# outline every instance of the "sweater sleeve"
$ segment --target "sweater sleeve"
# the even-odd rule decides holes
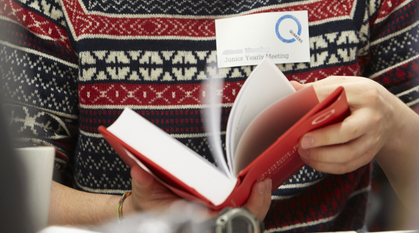
[[[56,148],[56,153],[54,179],[68,185],[71,181],[71,164],[78,132],[77,107],[77,76],[78,72],[77,57],[70,45],[70,41],[67,36],[66,27],[62,11],[56,1],[6,1],[0,1],[0,67],[1,92],[5,100],[4,107],[4,112],[12,129],[15,134],[17,147],[51,145]]]
[[[418,40],[419,34],[419,0],[383,0],[381,1],[370,1],[370,56],[363,75],[377,81],[402,100],[417,112],[419,112],[419,44]]]

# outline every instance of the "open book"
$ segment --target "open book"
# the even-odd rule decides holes
[[[268,177],[272,179],[273,191],[305,165],[297,153],[299,139],[307,132],[320,127],[338,122],[347,116],[349,110],[344,90],[341,86],[319,104],[314,88],[308,87],[296,92],[292,86],[276,65],[269,60],[263,60],[254,70],[244,83],[235,100],[228,121],[226,135],[226,141],[228,164],[227,174],[186,146],[129,108],[125,109],[117,120],[107,128],[100,126],[99,130],[123,160],[131,167],[138,164],[154,175],[157,179],[168,187],[171,191],[184,198],[201,203],[213,209],[218,210],[227,207],[237,207],[243,205],[249,196],[253,184]]]

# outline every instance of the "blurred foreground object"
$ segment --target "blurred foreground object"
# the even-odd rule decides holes
[[[32,217],[35,231],[38,231],[48,226],[48,219],[51,188],[55,155],[55,147],[33,147],[17,148],[15,149],[16,155],[22,162],[21,171],[24,176],[24,184],[27,189],[28,209],[29,213]]]
[[[1,104],[0,109],[0,152],[1,150],[0,159],[0,185],[1,189],[0,200],[1,211],[0,216],[0,232],[9,233],[7,232],[26,233],[26,232],[30,233],[34,232],[32,217],[28,211],[28,206],[26,196],[26,191],[27,189],[24,182],[24,170],[22,167],[22,163],[15,153],[11,146],[12,139],[6,126]],[[3,103],[1,99],[0,97],[0,103]]]

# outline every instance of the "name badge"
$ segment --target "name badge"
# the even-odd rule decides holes
[[[239,66],[257,65],[266,57],[270,59],[275,63],[287,63],[310,62],[308,23],[308,15],[307,11],[293,11],[291,12],[282,12],[264,13],[221,19],[215,20],[216,32],[217,62],[219,68]]]

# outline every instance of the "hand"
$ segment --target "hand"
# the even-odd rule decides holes
[[[164,211],[169,208],[172,204],[184,200],[172,193],[172,192],[158,181],[151,175],[140,167],[136,165],[131,168],[132,184],[132,195],[127,198],[124,204],[124,215],[130,212],[139,211]],[[259,219],[263,220],[269,208],[271,200],[271,188],[272,184],[270,179],[255,183],[253,187],[249,198],[243,207],[247,208],[251,212]],[[210,218],[216,216],[219,212],[207,210]],[[199,207],[207,209],[205,208],[207,207],[201,206]]]
[[[368,164],[381,149],[395,132],[399,132],[401,127],[397,124],[402,118],[398,115],[405,110],[404,104],[379,84],[369,79],[360,77],[337,77],[335,76],[316,82],[304,85],[292,82],[294,87],[298,90],[307,85],[313,85],[320,102],[324,99],[339,86],[343,86],[345,90],[351,113],[344,121],[307,133],[301,138],[299,152],[302,160],[315,169],[321,171],[334,174],[341,174],[353,171],[362,166]]]
[[[351,113],[343,122],[310,132],[301,138],[299,152],[302,159],[310,166],[320,171],[329,173],[340,174],[352,171],[370,162],[374,157],[386,175],[395,192],[408,209],[412,210],[408,215],[413,219],[418,219],[417,210],[419,206],[417,199],[417,191],[419,190],[418,171],[419,158],[418,154],[419,148],[418,140],[419,136],[419,115],[379,84],[369,79],[357,77],[332,77],[307,85],[313,85],[319,100],[322,100],[339,86],[344,86]],[[293,86],[298,90],[306,86],[292,81]]]

